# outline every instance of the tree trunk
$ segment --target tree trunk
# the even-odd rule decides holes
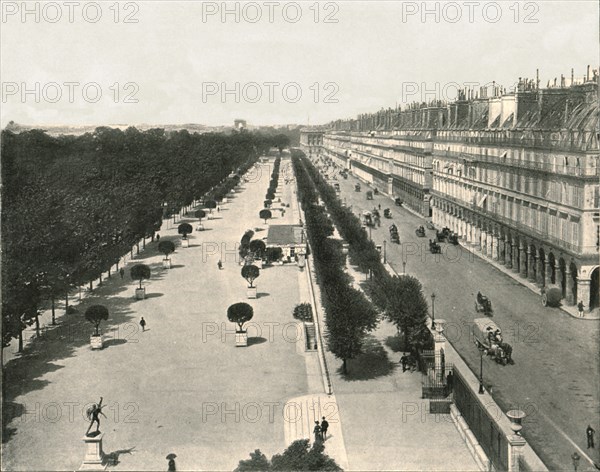
[[[99,323],[95,325],[95,335],[98,336],[99,336]]]
[[[89,290],[92,291],[93,289],[93,281],[90,280],[89,285]]]
[[[139,248],[140,250],[139,245],[139,243],[137,243],[136,246],[136,252],[138,256],[139,254]]]
[[[342,368],[342,372],[345,376],[347,373],[347,361],[344,357],[343,362]]]
[[[65,295],[65,314],[68,309],[69,305],[69,299],[68,290]]]
[[[21,353],[23,352],[23,329],[21,329],[19,333],[18,342],[18,352]]]
[[[146,237],[144,235],[142,247],[144,250],[145,248]]]
[[[52,320],[52,325],[56,325],[55,314],[55,298],[53,293],[51,296],[51,302]]]
[[[119,259],[116,263],[116,269],[118,272],[119,268]]]
[[[36,337],[40,338],[40,330],[39,315],[37,311],[36,312],[35,317],[36,333]]]

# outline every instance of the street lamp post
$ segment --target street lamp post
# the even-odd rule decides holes
[[[432,306],[432,321],[431,328],[434,329],[435,329],[435,306],[434,304],[436,295],[433,293],[431,294]]]
[[[387,242],[385,239],[383,242],[383,262],[385,265],[387,261],[386,258],[386,246]]]
[[[479,385],[479,389],[478,393],[482,394],[484,393],[483,380],[483,357],[485,349],[483,345],[477,341],[475,341],[475,343],[480,353],[480,368]]]
[[[406,261],[404,261],[402,262],[403,270],[403,275],[406,275]]]

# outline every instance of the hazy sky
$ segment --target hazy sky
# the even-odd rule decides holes
[[[453,99],[457,84],[496,82],[508,87],[520,77],[534,78],[538,67],[542,84],[563,74],[570,80],[571,67],[580,80],[588,64],[599,67],[598,0],[518,2],[514,1],[414,2],[409,1],[291,2],[110,1],[2,2],[1,35],[2,127],[10,120],[26,124],[158,124],[177,123],[231,124],[234,118],[244,118],[251,124],[319,124],[406,102],[431,100],[437,90],[441,98]]]

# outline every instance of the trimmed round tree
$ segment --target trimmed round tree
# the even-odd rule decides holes
[[[243,324],[249,321],[253,318],[253,308],[248,304],[243,302],[239,302],[234,304],[230,306],[227,311],[227,316],[229,321],[237,324],[239,328],[238,332],[243,332]]]
[[[206,216],[206,212],[205,211],[200,209],[201,210],[197,210],[194,214],[196,218],[199,218],[199,222],[201,222],[203,218],[207,217]]]
[[[264,220],[265,220],[265,225],[267,222],[267,220],[272,218],[272,214],[270,210],[266,209],[264,209],[259,212],[259,217]]]
[[[139,288],[142,289],[142,281],[145,279],[150,279],[151,275],[151,270],[149,266],[145,264],[135,264],[130,270],[130,274],[132,279],[139,281]]]
[[[260,270],[257,266],[253,265],[243,265],[241,272],[242,277],[246,279],[249,284],[249,288],[253,288],[253,282],[258,278],[260,274]]]
[[[165,260],[167,260],[169,255],[175,252],[175,246],[173,242],[171,241],[166,240],[164,241],[160,241],[158,245],[158,247],[159,251],[165,255]]]
[[[187,239],[187,235],[193,232],[193,228],[190,224],[186,223],[183,223],[178,226],[178,233],[182,235],[182,239]]]
[[[293,317],[299,321],[308,322],[313,322],[313,318],[312,307],[310,303],[302,303],[295,306],[293,313]]]
[[[86,320],[93,324],[95,327],[95,332],[94,336],[100,336],[99,331],[99,326],[102,320],[108,320],[109,314],[108,310],[105,306],[101,305],[92,305],[86,310],[85,315]]]
[[[210,212],[211,213],[213,212],[211,211],[217,207],[217,202],[214,200],[210,200],[205,203],[206,208],[208,208]]]
[[[261,240],[252,240],[249,244],[248,248],[250,252],[254,255],[254,259],[263,259],[265,254],[266,248],[266,244]]]

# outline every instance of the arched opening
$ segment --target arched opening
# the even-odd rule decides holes
[[[562,298],[565,298],[566,294],[566,286],[567,282],[566,277],[565,271],[566,273],[566,264],[563,258],[559,258],[559,280],[558,282],[561,288]]]
[[[540,247],[538,256],[539,258],[537,279],[539,284],[542,286],[546,285],[545,284],[546,276],[546,264],[545,253],[542,247],[541,249]]]
[[[529,249],[530,251],[531,256],[532,255],[530,259],[531,261],[531,267],[528,267],[528,272],[530,280],[537,280],[537,276],[538,274],[537,272],[538,268],[535,261],[537,253],[536,247],[532,244],[531,244]]]
[[[571,284],[573,296],[573,304],[577,304],[578,300],[577,296],[578,294],[577,289],[578,269],[574,262],[571,262],[570,266],[569,267],[571,274],[570,273],[572,279],[567,282]]]
[[[549,253],[548,258],[549,265],[550,271],[550,280],[551,284],[556,284],[556,261],[553,253]]]
[[[589,309],[592,310],[599,306],[599,273],[600,269],[597,267],[592,271],[591,275],[590,292]]]

